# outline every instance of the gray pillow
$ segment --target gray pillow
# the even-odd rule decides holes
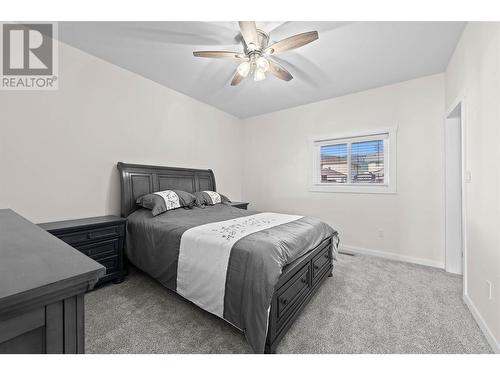
[[[152,211],[152,215],[155,216],[167,211],[182,207],[192,208],[195,203],[195,196],[187,192],[179,190],[167,190],[144,195],[137,199],[136,203],[141,206]]]
[[[201,207],[203,207],[207,205],[213,205],[221,203],[230,203],[231,201],[225,196],[221,194],[214,191],[200,191],[194,193],[196,206]]]

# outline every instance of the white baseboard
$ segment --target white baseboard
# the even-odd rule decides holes
[[[390,253],[378,250],[362,248],[360,247],[345,245],[341,243],[339,248],[342,251],[370,255],[385,258],[387,259],[400,261],[422,265],[434,267],[444,269],[445,265],[444,262],[442,262],[425,259]]]
[[[470,298],[466,294],[463,297],[464,302],[467,306],[486,338],[492,349],[496,354],[500,354],[500,344],[495,338],[493,334],[484,320],[476,307]]]

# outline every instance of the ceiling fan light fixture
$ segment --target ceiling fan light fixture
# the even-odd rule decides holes
[[[270,67],[269,61],[265,58],[261,56],[262,57],[257,58],[256,63],[257,68],[261,71],[263,72],[267,72],[269,69],[269,65]]]
[[[250,63],[247,61],[245,61],[240,64],[239,64],[237,68],[238,74],[239,74],[243,77],[247,77],[250,71],[251,67]]]
[[[271,74],[279,79],[287,82],[293,79],[293,76],[282,66],[272,59],[272,57],[286,51],[295,49],[308,44],[318,39],[318,32],[314,31],[306,32],[294,35],[280,40],[271,44],[269,34],[262,30],[258,29],[254,21],[238,21],[240,32],[243,52],[219,51],[193,51],[194,57],[215,58],[220,58],[236,60],[239,63],[231,81],[231,86],[235,86],[241,83],[243,79],[249,76],[253,76],[254,81],[261,81],[265,79],[267,73]]]
[[[254,81],[256,81],[256,82],[264,80],[266,77],[265,73],[259,69],[256,69],[254,73]]]

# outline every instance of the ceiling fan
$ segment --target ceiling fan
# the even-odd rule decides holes
[[[270,73],[280,79],[285,81],[289,81],[294,78],[287,70],[271,58],[273,56],[285,51],[298,48],[312,42],[318,38],[318,31],[312,31],[299,34],[283,39],[268,46],[269,42],[269,35],[265,32],[257,28],[255,22],[251,21],[240,21],[239,25],[242,37],[243,48],[243,52],[217,51],[194,51],[193,55],[197,57],[214,58],[224,58],[233,59],[240,62],[238,66],[231,82],[231,86],[236,86],[245,78],[250,75],[253,75],[255,81],[263,81],[266,77],[266,73]]]

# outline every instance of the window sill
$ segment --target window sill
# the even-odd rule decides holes
[[[319,192],[342,193],[350,193],[373,194],[396,194],[397,192],[395,187],[388,185],[377,186],[359,185],[352,185],[354,184],[346,185],[337,185],[333,186],[324,184],[314,184],[310,186],[309,191],[314,192]]]

